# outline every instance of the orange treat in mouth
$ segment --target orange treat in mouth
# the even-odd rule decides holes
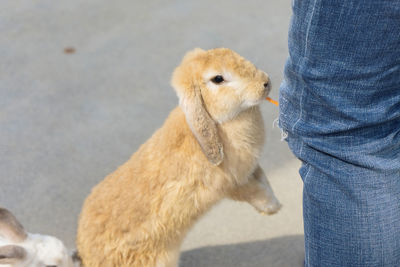
[[[279,106],[279,105],[278,101],[276,101],[270,98],[271,97],[266,97],[266,101],[267,100],[277,106]]]

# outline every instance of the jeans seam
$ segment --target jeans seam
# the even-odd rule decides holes
[[[299,110],[300,108],[299,116],[295,123],[293,125],[291,129],[292,134],[293,133],[296,131],[294,130],[296,126],[300,121],[302,119],[304,99],[304,87],[302,87],[300,98],[300,105]]]
[[[311,166],[310,167],[309,163],[303,163],[305,168],[307,168],[305,175],[304,173],[303,182],[303,198],[304,196],[305,187],[304,185],[308,176],[310,172]],[[309,250],[305,250],[305,253],[304,258],[305,256],[304,262],[304,266],[309,266]],[[303,146],[302,144],[301,151],[302,151]],[[304,230],[304,234],[306,234],[305,229]],[[305,243],[304,245],[306,245]]]
[[[309,22],[307,26],[305,41],[304,54],[305,57],[307,57],[308,47],[308,40],[309,34],[311,27],[315,10],[317,0],[314,0],[312,4],[312,13],[311,11]]]

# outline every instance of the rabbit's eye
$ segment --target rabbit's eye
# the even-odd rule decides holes
[[[223,76],[219,75],[218,75],[211,79],[212,82],[216,84],[220,84],[220,83],[224,82],[224,80]]]

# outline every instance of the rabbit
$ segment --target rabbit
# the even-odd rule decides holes
[[[4,208],[0,207],[0,267],[67,267],[80,266],[78,265],[74,265],[73,261],[63,243],[58,239],[54,237],[44,235],[27,233],[19,222],[11,212]]]
[[[132,155],[130,159],[93,188],[83,205],[79,220],[76,242],[83,266],[97,267],[122,266],[145,267],[174,267],[178,264],[180,246],[187,232],[200,216],[225,197],[250,203],[261,213],[272,214],[278,211],[281,206],[274,194],[261,167],[257,164],[264,142],[264,126],[262,116],[258,106],[266,97],[270,90],[269,79],[266,73],[257,69],[254,65],[228,48],[218,48],[205,51],[198,48],[187,53],[180,64],[173,73],[171,82],[179,98],[179,106],[172,110],[162,127]]]

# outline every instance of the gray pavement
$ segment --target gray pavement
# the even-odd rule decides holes
[[[15,214],[29,231],[54,235],[62,239],[69,248],[73,248],[78,217],[82,203],[92,187],[129,158],[132,153],[161,125],[169,112],[179,101],[169,84],[171,73],[186,51],[196,47],[204,48],[227,47],[236,51],[270,74],[274,86],[271,96],[276,99],[287,53],[287,30],[291,11],[289,0],[279,1],[211,1],[131,1],[127,0],[115,1],[94,0],[80,1],[63,1],[45,0],[37,1],[5,0],[0,3],[0,205],[8,208]],[[248,204],[225,200],[199,221],[184,242],[180,266],[301,266],[304,252],[301,213],[301,182],[297,173],[299,163],[288,150],[286,143],[280,141],[280,130],[272,127],[272,122],[278,115],[278,108],[266,102],[262,107],[267,130],[267,140],[264,153],[260,161],[284,207],[279,214],[269,217],[261,216]]]

